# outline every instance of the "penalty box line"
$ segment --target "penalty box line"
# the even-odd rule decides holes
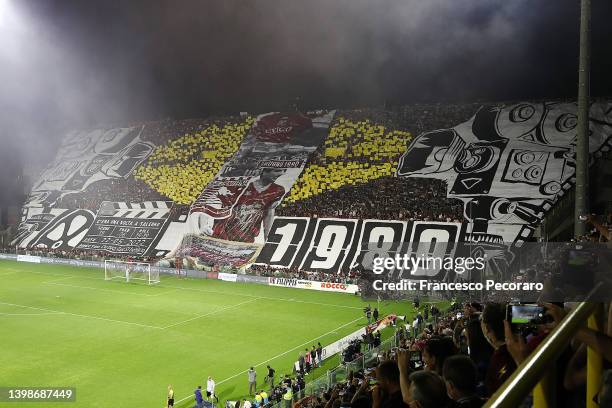
[[[83,318],[94,319],[112,322],[132,325],[154,329],[160,330],[164,330],[186,323],[211,315],[242,306],[243,304],[252,303],[259,299],[250,299],[250,300],[220,308],[176,323],[161,327],[159,326],[154,326],[141,323],[106,318],[98,316],[81,314],[36,307],[5,302],[0,302],[0,304],[11,306],[24,308],[46,312],[49,314],[65,315],[69,315]]]
[[[0,304],[30,309],[59,314],[74,316],[83,318],[99,320],[125,324],[148,328],[153,329],[163,330],[163,327],[147,325],[145,324],[120,320],[106,318],[98,316],[80,314],[62,311],[50,309],[17,304],[4,302],[0,302]]]
[[[257,364],[252,366],[255,368],[263,365],[298,349],[313,342],[322,338],[336,331],[352,324],[360,320],[363,320],[363,316],[353,320],[312,339],[305,342],[286,351],[268,359]],[[249,370],[244,370],[220,381],[215,384],[220,385],[239,376],[247,372]],[[193,395],[190,395],[174,402],[179,403],[193,397]]]
[[[63,286],[68,287],[82,289],[96,290],[105,292],[118,293],[126,295],[142,296],[149,297],[156,297],[170,293],[174,292],[176,289],[169,290],[159,293],[155,294],[151,294],[141,293],[129,291],[117,290],[105,288],[91,287],[89,286],[75,285],[63,283],[58,283],[59,281],[67,279],[71,279],[71,277],[67,277],[56,280],[43,282],[40,284],[49,285]]]
[[[167,329],[186,323],[202,318],[207,316],[225,311],[242,306],[242,305],[255,302],[260,299],[258,298],[253,299],[236,304],[224,307],[199,315],[193,317],[173,324],[168,325],[163,327],[163,329]]]

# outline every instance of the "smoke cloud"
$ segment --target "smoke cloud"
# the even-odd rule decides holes
[[[291,99],[300,96],[304,108],[369,106],[438,101],[502,100],[553,97],[571,97],[576,94],[579,4],[575,1],[518,0],[468,1],[444,0],[319,0],[237,1],[165,0],[152,2],[147,0],[85,2],[78,0],[19,1],[0,0],[0,77],[3,81],[0,96],[0,141],[3,152],[18,152],[30,167],[41,167],[52,158],[59,138],[67,129],[117,124],[164,117],[199,117],[243,111],[258,112],[284,108]],[[609,96],[612,86],[608,75],[611,57],[606,50],[612,30],[607,22],[612,6],[609,2],[593,2],[593,58],[592,93]]]

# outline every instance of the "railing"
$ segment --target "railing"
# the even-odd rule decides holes
[[[554,381],[548,376],[555,371],[552,367],[571,339],[588,319],[590,327],[598,329],[598,323],[603,307],[602,303],[582,302],[565,317],[559,324],[515,371],[488,401],[485,407],[514,408],[519,406],[533,389],[534,408],[555,407]],[[598,407],[592,400],[599,389],[601,378],[601,356],[589,348],[587,363],[587,386],[586,407],[591,408]]]

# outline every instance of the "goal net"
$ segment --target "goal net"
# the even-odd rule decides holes
[[[105,260],[104,264],[105,274],[105,280],[125,280],[126,282],[137,281],[143,281],[149,284],[159,283],[159,271],[153,271],[150,264],[139,262],[129,262],[123,261]]]

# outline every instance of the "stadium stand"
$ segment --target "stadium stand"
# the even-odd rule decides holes
[[[464,304],[454,303],[442,315],[432,314],[433,305],[425,304],[417,308],[417,317],[411,322],[396,327],[395,339],[397,348],[382,348],[377,352],[378,357],[365,367],[350,371],[345,379],[324,387],[309,387],[294,394],[295,407],[306,408],[318,408],[344,406],[358,407],[405,406],[418,401],[422,407],[450,408],[455,407],[481,407],[487,400],[535,349],[566,316],[567,310],[554,305],[548,305],[552,323],[532,328],[526,342],[510,329],[510,325],[505,320],[506,303],[482,304],[472,302]],[[560,393],[557,402],[557,407],[575,407],[584,404],[583,389],[586,379],[577,372],[584,369],[584,361],[575,365],[577,356],[583,356],[584,348],[577,345],[566,345],[560,373],[553,379]],[[612,341],[609,334],[599,332],[598,336],[606,339],[599,343],[585,334],[591,329],[583,329],[576,337],[601,350],[604,342]],[[608,401],[609,391],[604,384],[602,392],[598,397],[600,401]],[[529,394],[521,406],[532,406],[535,398]],[[373,387],[370,382],[372,378],[378,379],[378,385]],[[608,327],[612,322],[612,313],[608,314]]]
[[[386,109],[374,108],[337,111],[331,124],[328,137],[309,159],[303,171],[276,210],[276,216],[423,221],[464,222],[464,202],[447,197],[448,187],[443,179],[395,178],[399,158],[411,141],[422,132],[456,126],[472,117],[482,104],[420,104]],[[154,145],[154,151],[127,177],[103,179],[88,185],[82,190],[61,195],[58,201],[43,203],[50,207],[65,209],[83,209],[96,213],[104,201],[134,203],[171,200],[174,204],[172,212],[178,218],[187,216],[189,207],[228,159],[236,152],[255,119],[251,116],[200,119],[176,120],[129,124],[143,129],[139,139]],[[592,219],[593,230],[577,240],[605,241],[610,222],[609,212],[605,211]],[[264,276],[321,277],[320,272],[272,269],[253,267],[247,271]],[[82,257],[112,257],[104,252],[64,247],[57,251],[50,248],[39,248],[27,250]],[[341,270],[333,279],[347,281],[352,278],[347,270]],[[156,255],[149,253],[146,257],[132,255],[139,259],[153,259]],[[610,151],[604,152],[599,157],[609,160]],[[8,245],[7,251],[14,251],[14,247]]]
[[[317,389],[308,396],[303,376],[287,378],[286,386],[291,388],[295,407],[323,408],[345,406],[359,407],[400,406],[416,399],[423,406],[449,407],[460,406],[480,406],[499,389],[503,383],[563,319],[567,312],[555,305],[547,305],[553,322],[531,328],[524,343],[504,322],[506,304],[455,304],[442,316],[434,315],[429,305],[417,307],[418,318],[397,328],[396,346],[406,351],[381,350],[374,366],[349,373],[349,378],[321,391]],[[399,159],[414,136],[426,131],[451,127],[470,118],[478,108],[476,104],[453,105],[435,104],[396,108],[392,110],[364,109],[337,112],[326,141],[312,156],[295,184],[276,211],[276,215],[298,217],[463,222],[465,205],[460,201],[447,198],[447,185],[443,180],[394,177]],[[61,209],[83,209],[96,212],[104,201],[138,202],[172,200],[176,205],[173,216],[185,218],[191,204],[225,163],[237,150],[255,119],[249,116],[200,120],[166,121],[146,123],[140,138],[157,146],[152,154],[134,170],[133,177],[102,180],[80,192],[64,195],[54,205]],[[585,368],[578,361],[584,350],[572,345],[565,346],[556,387],[562,392],[562,406],[576,406],[584,400],[581,391],[586,379],[575,374]],[[279,277],[352,284],[356,278],[355,272],[342,270],[333,275],[296,268],[278,269],[263,265],[252,265],[246,272],[263,277]],[[106,251],[30,247],[21,249],[24,253],[48,257],[103,260],[112,257]],[[608,211],[588,217],[591,228],[587,234],[575,239],[582,242],[609,242],[612,218]],[[552,262],[539,264],[512,278],[515,282],[527,279],[547,280],[554,277],[553,269],[558,266]],[[609,308],[607,333],[600,332],[596,342],[586,329],[579,329],[577,339],[593,348],[609,345],[612,325],[612,309]],[[284,401],[285,389],[281,384],[271,391],[269,407]],[[368,378],[373,372],[378,374],[379,386],[387,391],[387,397],[382,397],[370,387]],[[471,381],[456,379],[454,363],[472,375]],[[124,255],[120,259],[155,261],[156,257]],[[3,244],[1,251],[15,253],[15,247]],[[599,399],[611,398],[603,392]],[[610,362],[609,351],[603,356]],[[609,159],[609,151],[602,156]]]
[[[417,133],[432,120],[432,125],[445,126],[467,119],[474,111],[465,106],[431,105],[418,105],[393,112],[373,109],[365,109],[338,112],[323,147],[317,151],[278,210],[279,215],[354,218],[433,220],[462,220],[462,206],[459,201],[446,199],[446,187],[443,182],[431,187],[432,182],[419,180],[398,180],[393,178],[397,168],[399,158],[413,137],[406,124]],[[423,199],[434,206],[422,206]],[[410,121],[417,117],[422,117],[419,121]]]
[[[148,184],[152,189],[179,204],[191,204],[218,172],[223,164],[237,151],[243,138],[253,122],[254,118],[247,118],[239,123],[230,121],[211,124],[196,131],[173,139],[156,148],[145,164],[136,170],[135,178]]]

